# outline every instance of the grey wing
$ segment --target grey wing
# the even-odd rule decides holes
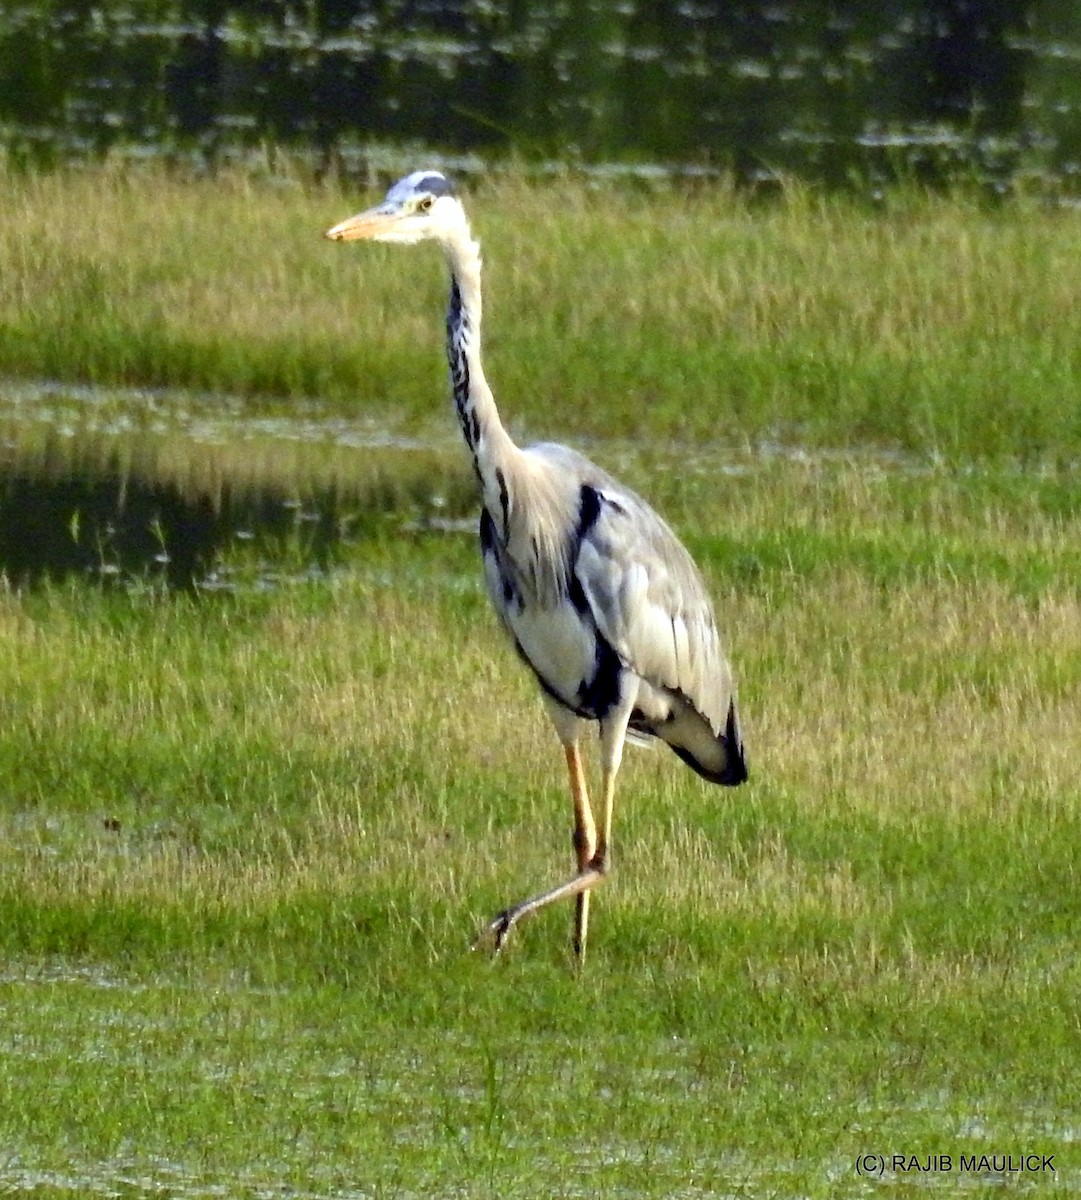
[[[733,697],[732,675],[718,635],[712,604],[700,574],[689,553],[661,517],[637,495],[607,480],[592,487],[598,498],[594,519],[582,528],[573,572],[588,602],[599,631],[629,668],[653,686],[678,693],[704,718],[716,735],[725,730]]]

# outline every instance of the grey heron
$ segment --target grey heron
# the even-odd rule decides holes
[[[446,343],[454,405],[481,491],[480,538],[487,590],[508,636],[536,679],[565,755],[574,813],[575,873],[570,879],[502,910],[479,935],[500,950],[514,926],[524,917],[556,901],[576,896],[573,949],[580,961],[585,955],[591,891],[609,872],[615,785],[628,733],[661,740],[706,781],[731,787],[745,782],[747,775],[732,674],[720,641],[710,598],[691,556],[667,524],[645,501],[574,450],[551,442],[519,448],[503,426],[481,362],[481,256],[465,212],[448,179],[438,170],[419,170],[394,183],[381,203],[332,227],[325,236],[340,241],[363,239],[404,244],[433,240],[441,246],[451,274]],[[599,829],[589,803],[579,744],[590,723],[598,724],[603,798]]]

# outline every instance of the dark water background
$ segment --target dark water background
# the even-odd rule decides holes
[[[431,440],[395,438],[308,405],[304,415],[270,418],[239,412],[222,396],[122,391],[57,385],[0,384],[0,573],[15,588],[75,576],[107,585],[166,586],[204,593],[256,588],[334,569],[361,544],[369,561],[381,540],[466,534],[477,536],[475,484],[453,428]],[[139,429],[148,402],[163,418],[154,432]],[[187,423],[176,418],[172,407],[188,413]]]
[[[463,160],[513,154],[531,160],[730,168],[746,179],[780,169],[837,185],[874,182],[900,173],[941,180],[959,169],[1002,182],[1020,170],[1074,183],[1081,159],[1081,6],[1078,0],[386,0],[100,0],[15,0],[0,7],[0,139],[14,158],[37,162],[110,152],[194,156],[211,162],[280,146],[314,157],[316,164],[363,170],[387,150],[421,146]]]

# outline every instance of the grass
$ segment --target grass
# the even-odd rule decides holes
[[[1018,477],[779,462],[724,479],[655,474],[651,482],[709,573],[740,672],[754,782],[731,795],[703,786],[666,753],[629,755],[616,816],[616,873],[598,897],[591,961],[581,978],[569,967],[569,911],[531,921],[495,964],[467,951],[471,934],[499,905],[567,869],[570,824],[558,752],[528,680],[500,641],[480,589],[473,539],[433,535],[362,542],[349,569],[322,581],[202,598],[57,585],[6,598],[0,611],[5,807],[0,883],[5,1031],[0,1043],[0,1178],[60,1194],[107,1186],[335,1195],[856,1195],[856,1154],[1055,1153],[1059,1182],[1076,1187],[1077,921],[1079,667],[1076,521]],[[971,1183],[954,1172],[931,1181],[949,1192]]]
[[[976,1181],[1078,1190],[1078,966],[1081,720],[1081,518],[1067,332],[1071,215],[911,198],[878,215],[800,195],[761,211],[732,196],[614,193],[496,178],[476,196],[491,260],[490,369],[517,427],[579,441],[660,506],[706,571],[739,678],[753,779],[736,793],[707,787],[666,752],[628,752],[615,816],[615,872],[597,895],[588,968],[572,969],[567,909],[527,922],[495,963],[467,948],[491,913],[570,867],[570,814],[560,755],[528,677],[502,642],[482,592],[474,538],[403,527],[433,485],[446,492],[451,516],[470,507],[466,471],[431,430],[449,429],[437,335],[443,278],[422,254],[349,253],[312,237],[343,212],[338,194],[229,179],[219,185],[107,173],[10,179],[0,359],[9,371],[103,384],[231,389],[229,402],[193,392],[57,394],[8,406],[8,455],[50,471],[57,426],[75,428],[74,454],[109,447],[125,466],[212,496],[222,480],[279,488],[299,479],[348,480],[385,514],[342,551],[342,569],[267,586],[238,559],[231,592],[185,594],[57,581],[0,596],[0,1189],[40,1194],[553,1197],[864,1196],[856,1157],[883,1154],[894,1195],[969,1194]],[[423,451],[320,442],[331,424],[421,435]],[[1055,1171],[991,1174],[961,1170],[960,1155],[1054,1155]],[[573,293],[575,244],[594,250],[588,287]],[[782,432],[846,453],[777,453]],[[724,255],[683,247],[691,228]],[[948,1154],[951,1169],[894,1165]],[[77,302],[96,270],[98,303]]]
[[[991,209],[965,198],[896,193],[878,210],[792,188],[782,203],[759,207],[724,186],[640,191],[589,186],[570,177],[536,185],[511,172],[478,185],[469,201],[489,262],[486,336],[492,377],[517,429],[546,433],[552,405],[582,436],[705,439],[740,445],[778,438],[808,446],[874,444],[959,461],[981,458],[1074,461],[1081,445],[1077,404],[1081,367],[1073,325],[1081,284],[1076,214],[1020,197]],[[261,408],[315,398],[353,416],[361,411],[395,432],[427,428],[445,387],[438,331],[446,284],[436,252],[321,243],[320,232],[374,194],[236,175],[197,181],[150,169],[5,176],[5,223],[0,233],[0,361],[8,374],[122,386],[185,388],[258,398]]]

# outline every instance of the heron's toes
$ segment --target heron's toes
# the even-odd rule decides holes
[[[493,955],[497,955],[502,949],[516,920],[516,913],[514,909],[509,908],[499,913],[488,925],[484,927],[471,947],[475,950],[486,944],[490,944]]]

